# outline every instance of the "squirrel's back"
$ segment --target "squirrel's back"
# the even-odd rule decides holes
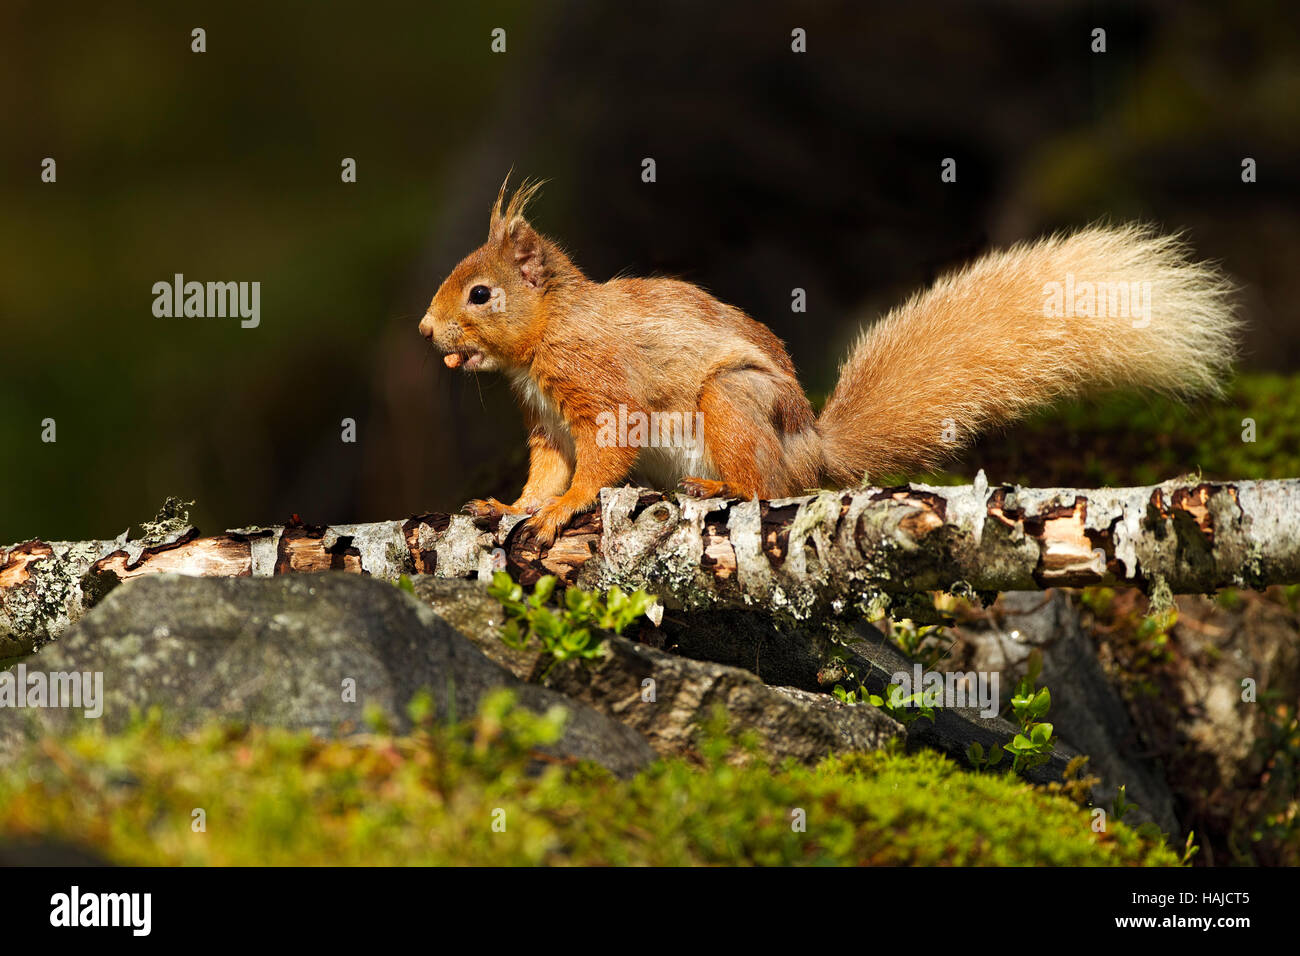
[[[843,366],[837,386],[818,421],[828,479],[839,485],[856,484],[865,477],[922,471],[935,466],[989,427],[1004,424],[1062,398],[1113,387],[1140,386],[1176,395],[1220,392],[1234,355],[1237,325],[1230,302],[1231,286],[1214,266],[1192,261],[1179,237],[1159,235],[1146,226],[1097,227],[993,253],[946,277],[885,316],[863,334]]]
[[[709,378],[732,369],[758,369],[796,383],[794,366],[780,339],[766,326],[687,281],[665,278],[615,278],[603,283],[589,283],[581,296],[557,311],[547,335],[552,352],[568,357],[577,354],[602,356],[597,374],[588,376],[586,382],[608,375],[614,388],[634,394],[645,410],[677,411],[694,406],[701,388]]]

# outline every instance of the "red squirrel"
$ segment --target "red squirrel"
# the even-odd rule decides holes
[[[1141,386],[1176,395],[1219,392],[1233,358],[1236,327],[1227,280],[1210,264],[1192,262],[1182,241],[1144,226],[1094,227],[990,253],[914,296],[864,331],[842,367],[838,384],[819,417],[814,413],[782,343],[767,327],[686,281],[619,277],[603,283],[588,279],[556,243],[536,232],[524,215],[539,184],[524,182],[506,204],[504,183],[492,208],[487,241],[461,261],[439,288],[418,327],[454,370],[503,372],[520,397],[529,432],[530,466],[521,497],[510,505],[491,499],[466,504],[471,514],[528,513],[529,531],[548,547],[572,516],[595,505],[600,489],[633,479],[664,490],[677,486],[695,496],[761,498],[793,496],[815,488],[857,486],[868,476],[915,472],[935,467],[986,428],[1007,423],[1056,400],[1106,387]],[[647,443],[644,429],[609,428],[614,415],[642,422],[653,412],[700,422],[703,443]]]

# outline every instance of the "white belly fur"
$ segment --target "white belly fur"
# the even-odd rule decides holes
[[[634,480],[662,490],[672,490],[683,478],[694,477],[718,480],[720,477],[708,453],[708,449],[702,442],[694,449],[683,447],[663,447],[642,449],[634,470]]]
[[[539,388],[534,380],[525,373],[514,373],[511,378],[521,401],[530,407],[540,420],[541,424],[551,441],[565,456],[571,462],[575,460],[575,445],[566,421],[553,401]]]
[[[680,446],[649,447],[641,450],[631,476],[632,480],[658,489],[671,490],[685,477],[696,477],[717,480],[721,478],[701,437],[695,448]],[[576,448],[567,423],[553,401],[543,393],[532,378],[523,373],[517,373],[510,377],[521,399],[534,411],[551,440],[571,462],[575,460]]]

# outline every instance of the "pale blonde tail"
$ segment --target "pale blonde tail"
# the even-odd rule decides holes
[[[867,329],[843,366],[839,383],[819,419],[829,479],[846,486],[870,476],[915,473],[936,466],[988,427],[1006,423],[1061,398],[1111,388],[1140,386],[1179,396],[1221,392],[1233,360],[1238,326],[1230,300],[1232,287],[1213,265],[1191,261],[1185,243],[1144,226],[1095,227],[990,254],[941,280]]]

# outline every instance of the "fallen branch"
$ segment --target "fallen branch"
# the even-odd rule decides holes
[[[1135,586],[1159,597],[1300,582],[1300,479],[1223,483],[1176,481],[1150,487],[1094,490],[988,487],[981,472],[974,485],[848,490],[773,501],[700,500],[631,488],[603,490],[599,509],[577,518],[550,549],[540,550],[515,516],[488,523],[463,515],[426,514],[406,520],[353,525],[243,528],[208,538],[186,524],[170,528],[155,524],[144,538],[73,543],[33,541],[0,549],[0,656],[19,653],[56,636],[117,582],[140,575],[166,572],[213,576],[269,575],[334,569],[393,578],[405,573],[484,578],[500,567],[527,583],[546,573],[585,587],[646,587],[673,608],[758,607],[798,620],[857,615],[894,605],[911,593],[944,590],[968,594],[1065,586]]]

